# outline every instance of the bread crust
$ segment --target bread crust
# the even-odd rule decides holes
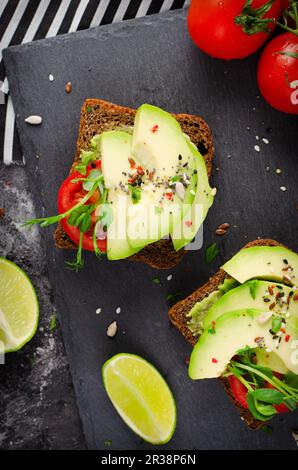
[[[80,159],[80,154],[82,150],[88,150],[92,137],[105,131],[110,130],[124,126],[133,126],[136,110],[128,107],[121,106],[99,99],[87,99],[82,106],[78,138],[73,164],[70,170],[71,173]],[[186,133],[201,152],[206,164],[209,179],[212,172],[212,163],[214,156],[214,146],[211,131],[207,123],[199,116],[184,114],[173,114],[181,126],[184,133]],[[164,239],[148,245],[139,252],[127,259],[134,261],[143,262],[157,269],[170,269],[177,265],[187,251],[182,249],[177,252],[174,249],[171,240]],[[54,236],[55,243],[58,248],[65,249],[77,249],[76,244],[71,241],[63,229],[62,224],[58,223]]]
[[[223,282],[225,278],[231,277],[221,269],[220,269],[202,286],[197,289],[190,295],[186,298],[178,302],[169,309],[169,316],[171,321],[193,347],[197,341],[197,339],[192,333],[187,326],[188,319],[187,315],[195,304],[196,303],[202,300],[218,288],[219,285]],[[261,427],[265,423],[262,421],[256,420],[249,411],[242,407],[235,399],[230,388],[229,383],[225,378],[218,379],[221,381],[225,389],[231,400],[239,411],[242,419],[246,422],[250,429],[255,430]],[[271,239],[259,239],[250,242],[241,249],[243,249],[255,246],[285,246],[280,243]]]

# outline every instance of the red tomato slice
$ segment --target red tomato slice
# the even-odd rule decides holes
[[[82,178],[82,175],[78,172],[74,170],[63,182],[58,193],[58,213],[60,214],[67,211],[79,202],[87,193],[83,188],[82,182],[73,183],[72,179]],[[79,246],[80,232],[78,228],[68,224],[66,217],[61,222],[64,230],[71,240]],[[89,231],[83,234],[83,249],[90,251],[94,251],[93,240],[92,236],[93,232],[95,219],[91,216],[93,223]],[[87,176],[92,169],[101,169],[101,161],[97,161],[87,166]],[[97,240],[97,245],[100,251],[105,252],[107,251],[107,241],[106,240]],[[99,191],[96,191],[86,203],[93,204],[97,202],[100,196]]]
[[[196,44],[202,50],[213,57],[230,60],[243,58],[248,56],[257,50],[269,37],[269,33],[260,32],[255,34],[247,34],[243,31],[241,26],[235,23],[235,17],[241,14],[246,0],[192,0],[188,14],[188,27],[191,38]],[[281,13],[282,9],[280,0],[274,0],[271,9],[262,18],[271,18],[278,19]],[[258,8],[267,3],[267,0],[252,0],[252,8]],[[274,29],[275,25],[271,23],[269,27],[271,31]]]
[[[247,394],[247,390],[245,386],[240,382],[238,378],[232,375],[228,377],[228,378],[231,389],[235,399],[243,408],[248,409],[248,406],[246,398]]]
[[[271,41],[269,43],[264,50],[260,59],[258,67],[258,84],[262,95],[269,104],[274,108],[280,111],[293,114],[298,114],[298,37],[291,33],[285,33],[279,35]]]

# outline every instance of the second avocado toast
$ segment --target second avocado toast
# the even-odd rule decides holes
[[[297,408],[298,394],[297,382],[298,364],[297,352],[298,334],[298,295],[296,288],[298,269],[298,255],[274,240],[260,239],[248,244],[203,285],[185,299],[174,305],[169,312],[171,321],[194,347],[189,366],[189,374],[192,379],[219,377],[227,392],[249,427],[255,430],[278,412],[292,411]]]

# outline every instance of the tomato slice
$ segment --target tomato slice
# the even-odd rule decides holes
[[[229,382],[233,395],[235,399],[243,408],[248,409],[247,399],[246,398],[247,394],[247,390],[245,386],[240,382],[238,378],[232,375],[228,377]]]
[[[58,192],[58,213],[60,214],[67,211],[78,203],[87,193],[83,188],[83,183],[79,181],[75,183],[71,181],[82,177],[81,173],[74,171],[64,180]],[[64,230],[71,240],[79,246],[80,235],[80,231],[77,227],[69,225],[65,217],[61,222]],[[90,251],[94,251],[93,238],[93,234],[95,219],[92,214],[91,218],[93,222],[89,231],[84,233],[82,245],[83,249]],[[107,252],[107,239],[104,240],[97,240],[97,246],[101,252]],[[87,175],[94,169],[101,169],[101,163],[99,160],[87,166]],[[100,194],[98,189],[85,204],[94,204],[99,200]]]

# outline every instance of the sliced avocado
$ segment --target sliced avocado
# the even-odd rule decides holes
[[[278,373],[285,374],[289,372],[289,371],[280,357],[276,355],[276,353],[271,352],[267,352],[265,351],[267,350],[259,348],[255,350],[256,358],[257,365],[269,368],[273,371]]]
[[[126,219],[128,208],[131,203],[131,199],[125,188],[126,179],[122,172],[128,172],[130,168],[129,159],[131,156],[131,150],[132,136],[124,132],[116,131],[109,131],[101,134],[100,139],[100,147],[102,166],[102,171],[106,188],[109,188],[107,200],[112,210],[112,221],[107,229],[107,256],[109,260],[116,260],[126,258],[134,254],[138,250],[130,246],[127,238]]]
[[[192,201],[188,201],[185,199],[181,217],[175,220],[171,232],[171,236],[174,248],[178,251],[194,239],[200,227],[205,219],[209,209],[212,206],[214,198],[209,183],[206,165],[204,160],[197,148],[187,137],[186,141],[189,149],[193,156],[195,164],[194,170],[198,178],[195,193]]]
[[[192,352],[189,367],[189,376],[193,379],[200,379],[218,377],[223,374],[232,358],[237,352],[245,347],[255,348],[261,346],[271,350],[282,360],[287,368],[296,374],[298,373],[297,347],[294,349],[298,339],[298,331],[289,329],[287,333],[292,338],[287,342],[284,335],[279,343],[270,333],[268,325],[264,325],[260,324],[259,319],[263,312],[255,309],[237,310],[239,311],[228,312],[217,319],[215,333],[210,332],[206,329],[200,337]]]
[[[163,204],[162,209],[158,203],[163,196],[164,188],[152,188],[148,185],[150,187],[143,186],[141,192],[141,198],[138,204],[130,204],[127,220],[127,231],[129,243],[133,248],[140,249],[149,244],[157,241],[164,237],[168,236],[170,230],[171,220],[171,207],[173,202],[169,201]]]
[[[155,106],[147,104],[144,104],[138,108],[135,118],[132,148],[133,153],[143,166],[150,171],[155,170],[156,174],[162,177],[170,177],[175,175],[176,171],[184,165],[188,165],[191,157],[184,135],[178,122],[171,114]]]
[[[293,296],[294,292],[291,287],[280,284],[272,284],[272,282],[265,281],[253,280],[246,283],[229,291],[213,304],[206,315],[203,320],[203,329],[208,328],[212,321],[216,321],[223,314],[234,310],[247,309],[253,308],[265,311],[271,311],[280,315],[286,319],[286,315],[289,315],[289,323],[295,316],[298,320],[298,301],[293,301]]]
[[[99,139],[99,143],[101,158],[101,167],[106,189],[107,188],[119,188],[119,185],[126,184],[128,179],[127,175],[131,171],[129,159],[132,157],[132,136],[126,132],[118,131],[108,131],[102,133]]]
[[[298,282],[298,255],[295,253],[283,247],[276,246],[272,247],[268,246],[254,246],[256,247],[245,248],[241,250],[232,258],[221,267],[224,271],[241,283],[243,283],[250,279],[257,278],[267,279],[294,285]]]

